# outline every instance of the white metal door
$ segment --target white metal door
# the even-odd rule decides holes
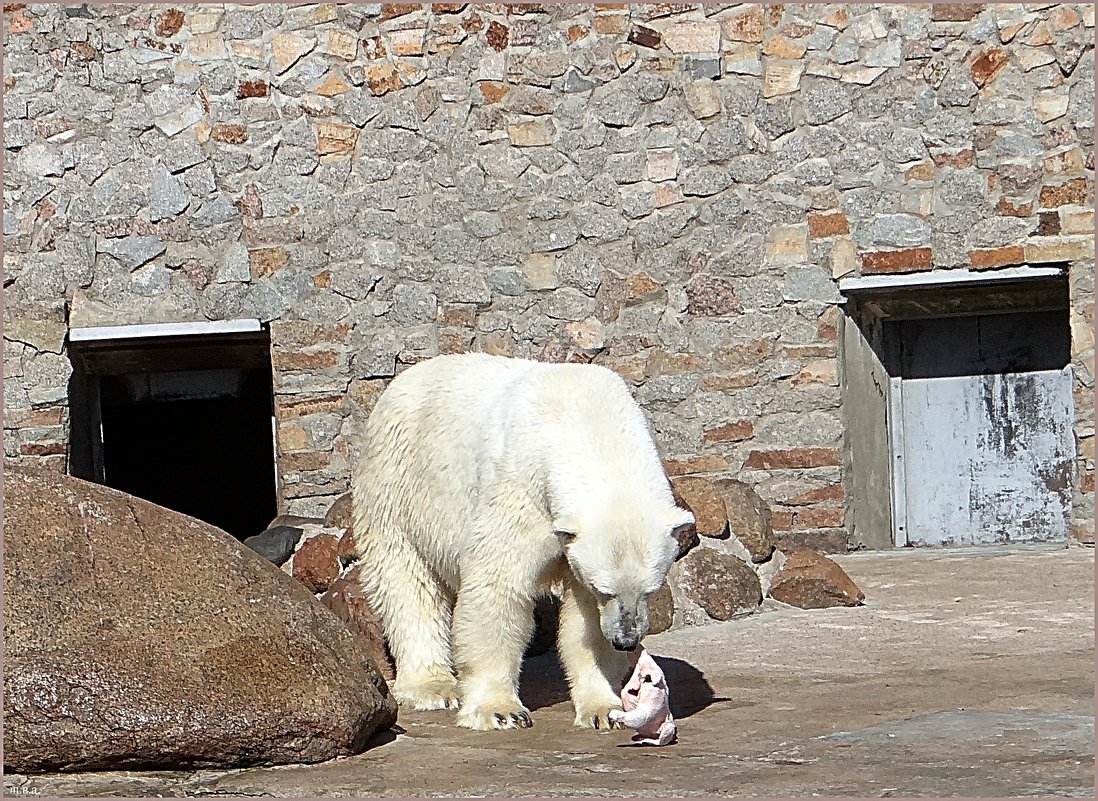
[[[1061,366],[1066,359],[1066,344],[1047,312],[902,322],[900,326],[901,372],[898,403],[892,404],[896,544],[929,545],[996,543],[1065,539],[1068,535],[1074,456],[1072,383],[1070,367]]]

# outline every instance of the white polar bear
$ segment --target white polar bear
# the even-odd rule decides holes
[[[506,729],[532,725],[517,693],[523,652],[532,633],[534,600],[555,584],[564,585],[558,642],[579,726],[610,729],[609,713],[622,707],[617,690],[630,665],[626,652],[636,647],[648,629],[647,599],[659,589],[677,554],[676,530],[693,523],[693,515],[677,507],[645,420],[623,381],[610,370],[592,365],[542,363],[481,354],[440,356],[405,370],[382,394],[369,418],[353,485],[355,542],[365,564],[361,574],[366,595],[380,617],[396,663],[395,699],[418,710],[459,707],[457,724],[474,729]]]

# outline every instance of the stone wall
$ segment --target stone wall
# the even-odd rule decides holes
[[[1077,524],[1093,533],[1093,6],[1083,4],[989,5],[399,5],[5,5],[5,454],[64,462],[67,437],[67,326],[253,317],[270,322],[284,511],[320,515],[347,486],[355,432],[389,377],[431,355],[469,350],[605,364],[627,378],[650,417],[671,474],[732,475],[751,483],[773,507],[773,524],[786,538],[832,549],[846,544],[836,337],[839,277],[948,268],[992,269],[1020,263],[1071,262],[1080,460]]]

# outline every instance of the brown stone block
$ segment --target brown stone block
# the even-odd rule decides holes
[[[697,548],[682,560],[679,581],[684,593],[702,608],[714,620],[729,620],[735,615],[756,610],[762,601],[762,592],[759,580],[754,570],[743,560],[707,548]]]
[[[786,505],[795,506],[810,505],[823,502],[831,502],[842,501],[845,497],[845,489],[840,483],[803,492],[782,502]]]
[[[641,25],[636,25],[630,31],[628,37],[628,41],[643,47],[651,49],[658,49],[662,41],[662,36],[659,31],[649,27]]]
[[[998,248],[973,250],[969,254],[969,261],[972,269],[986,269],[1011,265],[1019,265],[1025,262],[1024,248],[1020,246],[1007,246]]]
[[[842,212],[833,212],[821,213],[813,212],[808,215],[809,235],[814,238],[822,238],[849,233],[848,217]]]
[[[670,477],[720,471],[728,467],[727,460],[723,457],[711,454],[689,458],[673,458],[664,460],[663,465],[666,473]]]
[[[269,275],[284,267],[289,261],[289,252],[284,248],[273,247],[271,248],[258,248],[249,251],[249,258],[253,274],[256,279]]]
[[[899,273],[932,269],[932,254],[930,248],[911,248],[902,250],[890,251],[881,251],[862,254],[862,270],[864,274]]]
[[[335,351],[321,351],[309,353],[294,351],[290,352],[281,350],[277,350],[272,353],[272,365],[276,371],[287,372],[306,370],[327,369],[337,366],[339,362],[339,353]]]
[[[486,41],[491,48],[498,51],[504,50],[508,45],[510,33],[508,28],[496,21],[491,21],[486,32]]]
[[[1040,194],[1040,207],[1045,208],[1054,208],[1067,205],[1082,206],[1090,205],[1093,201],[1088,190],[1088,180],[1084,178],[1076,178],[1056,184],[1047,184],[1042,186]]]
[[[742,420],[725,424],[705,431],[702,438],[705,443],[724,442],[736,442],[750,439],[754,434],[754,427],[750,420]]]
[[[932,4],[932,20],[942,22],[963,22],[971,20],[984,8],[984,4],[976,3],[937,4]]]
[[[993,79],[1006,65],[1009,61],[1009,55],[1002,48],[991,48],[979,56],[974,62],[970,69],[972,79],[978,86],[983,87]]]
[[[837,449],[809,447],[778,450],[755,450],[751,451],[745,464],[745,468],[770,470],[775,469],[799,469],[841,465],[840,454]]]
[[[344,397],[340,395],[320,398],[314,398],[284,402],[285,396],[280,396],[275,405],[275,415],[277,419],[282,420],[301,417],[313,414],[338,412],[342,409]]]
[[[845,516],[845,509],[810,507],[794,513],[793,530],[801,530],[823,528],[837,528],[844,526]]]
[[[694,476],[683,476],[672,479],[672,486],[677,502],[695,516],[695,529],[699,535],[714,538],[726,538],[728,534],[724,499],[711,482],[705,478]]]
[[[241,81],[238,86],[237,95],[238,99],[261,97],[267,97],[269,91],[267,82],[262,80],[249,80],[245,81]]]
[[[243,125],[229,124],[218,124],[213,126],[211,133],[211,137],[214,141],[231,144],[242,144],[247,141],[247,132]]]

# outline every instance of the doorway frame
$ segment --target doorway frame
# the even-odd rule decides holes
[[[841,279],[837,288],[846,300],[840,320],[840,380],[844,410],[858,408],[869,421],[846,418],[843,463],[848,489],[848,533],[854,545],[872,549],[908,547],[903,428],[903,398],[898,339],[885,335],[886,321],[967,316],[996,310],[965,305],[963,300],[953,308],[919,310],[918,304],[893,303],[904,291],[941,290],[948,297],[950,290],[976,290],[1000,287],[1023,298],[1021,305],[1001,306],[1000,311],[1064,310],[1069,315],[1071,303],[1058,301],[1053,305],[1042,305],[1037,288],[1054,280],[1062,283],[1067,298],[1068,264],[1057,264],[1039,267],[1021,266],[985,271],[962,269]],[[1033,289],[1032,303],[1024,302],[1024,293]],[[884,429],[873,431],[873,423],[883,421]]]
[[[68,334],[70,360],[82,357],[81,351],[85,348],[97,348],[111,342],[130,341],[134,343],[159,345],[180,344],[189,339],[236,335],[269,333],[262,322],[255,318],[241,318],[232,320],[77,327],[70,328]],[[80,373],[80,385],[69,402],[74,406],[77,401],[87,408],[89,441],[84,443],[72,442],[73,457],[70,461],[84,462],[89,480],[102,484],[105,480],[101,382],[101,376],[85,370],[77,370],[74,360],[74,376]],[[270,420],[274,466],[273,477],[276,503],[279,497],[279,475],[275,417],[272,409]],[[84,451],[83,455],[77,456],[77,450]]]

